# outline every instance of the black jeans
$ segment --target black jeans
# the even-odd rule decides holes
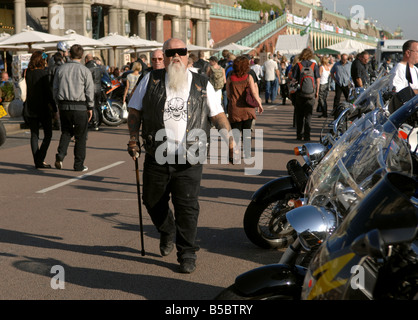
[[[321,112],[323,116],[327,116],[327,106],[328,88],[329,87],[328,83],[326,84],[322,84],[320,85],[318,101],[318,112]]]
[[[82,111],[74,110],[60,110],[61,131],[61,135],[58,148],[58,152],[56,155],[56,161],[63,161],[67,154],[67,150],[72,137],[73,135],[75,139],[74,154],[74,164],[73,166],[74,170],[78,171],[82,170],[84,166],[84,162],[86,155],[86,143],[88,128],[88,115],[87,110]]]
[[[30,128],[31,134],[30,144],[35,166],[40,165],[44,162],[52,137],[52,119],[50,115],[47,115],[35,118],[28,117],[28,123]],[[43,140],[39,148],[39,130],[42,125],[44,135]]]
[[[153,223],[161,235],[165,235],[172,238],[176,237],[177,256],[179,261],[186,258],[196,259],[195,252],[200,249],[195,243],[199,210],[198,198],[200,190],[200,185],[202,174],[202,164],[195,165],[185,164],[178,165],[174,164],[158,164],[154,158],[147,153],[144,161],[143,182],[143,201],[145,205]],[[171,196],[174,209],[174,215],[169,206],[170,194]]]
[[[295,105],[295,116],[296,128],[297,138],[302,138],[302,134],[305,139],[310,139],[311,127],[311,123],[313,108],[315,104],[315,98],[303,98],[297,95],[296,94]]]
[[[349,92],[349,87],[347,86],[341,86],[337,83],[335,83],[335,92],[334,103],[333,108],[335,109],[339,106],[341,97],[341,94],[344,94],[346,101],[348,100]]]
[[[94,127],[99,127],[100,123],[101,104],[101,91],[95,91],[94,96],[94,108],[91,121],[90,120],[90,124]]]

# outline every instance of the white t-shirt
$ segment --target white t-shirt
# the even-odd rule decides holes
[[[252,64],[251,68],[255,73],[257,76],[258,80],[261,80],[263,76],[263,70],[261,65],[257,64],[253,65]]]
[[[187,118],[187,102],[189,98],[190,88],[192,81],[192,76],[191,71],[188,71],[188,89],[179,92],[172,90],[168,87],[168,74],[166,74],[165,84],[166,88],[166,99],[163,116],[167,137],[168,154],[182,154],[185,150],[182,148],[186,138]],[[128,107],[138,110],[142,110],[142,102],[145,95],[150,75],[149,72],[141,81],[134,92],[129,102]],[[207,93],[207,99],[209,111],[209,117],[212,117],[224,112],[221,101],[216,94],[212,85],[208,82],[206,89]]]
[[[408,81],[406,78],[406,64],[400,63],[398,63],[391,71],[390,73],[392,78],[391,79],[391,84],[390,88],[396,87],[396,92],[398,92],[408,86]],[[412,78],[412,82],[410,85],[412,89],[418,89],[418,68],[414,66],[413,68],[410,67],[411,76]]]
[[[274,81],[276,77],[276,72],[274,71],[278,69],[278,67],[277,62],[272,59],[268,59],[263,65],[264,72],[264,76],[266,81]]]

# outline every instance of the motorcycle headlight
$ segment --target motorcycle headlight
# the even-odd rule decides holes
[[[317,207],[309,205],[291,210],[286,215],[287,220],[297,233],[304,249],[308,251],[320,245],[333,231],[336,226],[336,220],[334,214],[321,207]]]
[[[315,165],[319,163],[325,155],[326,154],[328,150],[323,144],[319,143],[306,143],[298,150],[300,155],[302,155],[306,163],[310,165]]]

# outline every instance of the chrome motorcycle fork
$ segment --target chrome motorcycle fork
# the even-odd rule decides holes
[[[279,264],[284,264],[289,265],[291,266],[296,264],[296,260],[301,251],[302,245],[301,247],[300,241],[298,236],[295,241],[290,245],[288,246],[286,250],[283,254],[279,262]]]

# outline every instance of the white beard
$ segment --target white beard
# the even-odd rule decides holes
[[[167,69],[167,72],[168,86],[171,90],[178,91],[186,90],[188,87],[188,80],[187,69],[180,59],[173,59],[170,63]],[[179,63],[172,63],[175,61],[179,61]]]

